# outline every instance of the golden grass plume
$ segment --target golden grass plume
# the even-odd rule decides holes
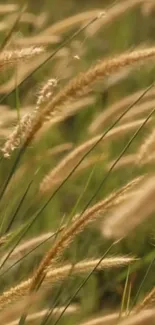
[[[72,264],[64,265],[63,266],[51,269],[51,267],[48,268],[46,274],[45,281],[44,285],[48,284],[48,287],[63,279],[68,276],[71,270],[73,275],[85,273],[90,271],[99,263],[100,259],[95,259],[93,260],[85,260],[78,263],[73,266]],[[24,298],[28,293],[28,291],[30,288],[32,284],[33,278],[29,278],[28,280],[22,282],[16,286],[3,293],[0,297],[0,309],[2,310],[8,306],[8,305],[16,302],[20,299]],[[124,256],[114,256],[116,257],[111,257],[103,259],[98,267],[98,269],[102,270],[106,269],[123,267],[124,266],[128,265],[136,260],[134,257]]]
[[[140,224],[150,217],[150,214],[154,211],[155,207],[154,197],[155,191],[155,180],[154,176],[148,176],[143,182],[137,191],[137,195],[133,198],[123,204],[117,209],[112,214],[103,224],[103,235],[110,238],[118,238],[123,237],[127,235],[133,230]]]
[[[137,312],[141,311],[146,309],[153,308],[153,307],[155,303],[155,287],[153,287],[153,288],[140,303],[135,306],[134,311]]]
[[[28,314],[27,321],[30,322],[36,322],[37,320],[41,320],[41,318],[47,315],[51,312],[51,309],[44,309],[38,312],[33,313],[29,315]],[[57,316],[61,314],[65,307],[63,306],[61,307],[57,307],[53,308],[51,315],[53,317]],[[78,311],[78,306],[76,305],[72,305],[68,307],[65,313],[66,315],[74,313]],[[19,323],[19,319],[21,318],[19,318],[15,320],[10,322],[5,323],[4,325],[18,325]]]
[[[92,84],[99,79],[118,71],[122,68],[128,66],[132,65],[139,62],[139,63],[154,57],[155,55],[155,47],[140,50],[136,50],[130,53],[122,54],[113,58],[103,60],[99,63],[94,66],[84,73],[80,73],[77,77],[73,78],[63,89],[59,91],[44,109],[43,111],[39,112],[34,117],[32,114],[32,119],[30,124],[27,129],[27,133],[23,135],[24,146],[27,147],[34,137],[35,135],[45,122],[51,115],[55,111],[67,101],[75,98],[84,92],[89,92],[89,89]],[[11,143],[11,135],[10,138],[10,146],[6,143],[3,148],[4,154],[8,157],[12,151],[17,147],[13,145],[15,140],[16,143],[15,133],[17,132],[19,138],[19,132],[20,127],[19,125],[13,135],[13,140]],[[18,138],[17,143],[20,143]],[[25,120],[24,124],[27,122]],[[29,115],[28,118],[29,121]]]
[[[32,58],[34,55],[34,57],[41,54],[45,51],[43,47],[34,47],[35,46],[31,47],[25,48],[18,50],[6,50],[0,53],[0,69],[5,68],[3,67],[8,67],[8,65],[25,60]]]
[[[141,164],[145,163],[145,162],[148,158],[155,150],[155,129],[153,128],[150,133],[146,138],[144,141],[144,143],[140,146],[139,151],[137,157],[137,163],[143,163]]]
[[[118,197],[124,192],[135,185],[139,179],[135,178],[137,179],[133,180],[117,191],[113,193],[103,200],[94,205],[90,208],[87,208],[84,212],[79,215],[75,216],[72,221],[70,226],[67,227],[67,230],[65,227],[60,237],[54,244],[51,249],[50,249],[42,260],[37,270],[34,275],[31,287],[32,290],[40,280],[45,272],[46,275],[46,270],[48,266],[51,262],[52,261],[61,256],[62,252],[67,248],[76,235],[80,233],[87,225],[95,220],[98,216],[100,212],[110,207],[114,200]]]

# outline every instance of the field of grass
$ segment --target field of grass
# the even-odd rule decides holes
[[[154,0],[90,1],[61,0],[53,1],[0,1],[0,190],[0,324],[81,325],[155,325],[155,174],[154,170],[155,158],[155,98],[155,73],[155,4]]]

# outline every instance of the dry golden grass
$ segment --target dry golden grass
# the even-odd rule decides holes
[[[137,157],[137,163],[141,162],[144,163],[147,158],[154,152],[155,135],[155,129],[153,128],[151,132],[145,140],[144,142],[139,149],[139,151]]]
[[[84,322],[80,323],[80,325],[115,325],[117,320],[119,320],[119,314],[117,311],[116,313],[112,313],[104,316],[96,317],[93,318]]]
[[[18,7],[18,6],[19,5],[15,4],[11,3],[13,4],[0,4],[0,14],[4,14],[12,12],[17,11]]]
[[[61,107],[59,108],[59,112],[53,113],[53,117],[43,125],[43,126],[39,131],[35,140],[37,141],[45,134],[46,134],[49,129],[57,124],[58,124],[77,114],[81,111],[85,109],[87,109],[87,107],[93,105],[95,102],[95,98],[92,96],[86,96],[81,99],[78,99],[70,104],[66,104],[65,106],[62,106],[62,110],[61,112]]]
[[[78,24],[80,24],[95,17],[99,15],[103,12],[103,18],[99,20],[95,21],[97,22],[90,26],[86,29],[86,33],[88,31],[90,36],[90,30],[92,36],[92,31],[93,29],[93,33],[98,31],[99,28],[112,22],[125,12],[133,8],[138,5],[142,4],[146,1],[144,0],[130,0],[130,2],[126,1],[125,3],[119,3],[113,6],[109,9],[105,10],[105,12],[104,13],[102,9],[97,9],[90,11],[83,12],[74,16],[68,18],[53,25],[49,27],[43,31],[42,35],[51,34],[56,34],[56,35],[60,34]]]
[[[47,19],[47,14],[44,12],[42,12],[39,16],[38,14],[36,15],[31,12],[25,12],[27,11],[23,12],[20,18],[20,23],[21,25],[24,24],[30,25],[36,28],[37,29],[39,29],[44,26],[45,23]],[[31,37],[25,37],[27,36],[22,37],[22,34],[20,38],[15,38],[14,41],[15,46],[32,46],[36,45],[35,43],[27,42],[27,39],[30,39],[31,41]],[[10,13],[10,15],[5,17],[4,22],[10,26],[10,24],[14,24],[17,18],[17,13]],[[53,39],[58,40],[58,37],[54,36]],[[39,34],[38,32],[38,36],[36,36],[38,39]],[[34,39],[35,41],[35,36]],[[51,39],[52,41],[52,36]],[[24,41],[25,39],[25,43]]]
[[[142,311],[146,309],[153,308],[155,303],[155,287],[153,287],[153,288],[140,303],[135,306],[134,311],[137,312]]]
[[[44,309],[38,312],[33,313],[29,315],[28,314],[27,321],[30,322],[37,322],[35,321],[40,320],[45,316],[47,316],[50,312],[52,310],[48,309]],[[67,307],[66,315],[76,313],[78,312],[78,306],[74,305]],[[58,307],[54,308],[52,313],[52,317],[56,317],[56,316],[60,315],[64,308],[63,305],[62,307]],[[10,322],[4,323],[4,325],[18,325],[19,323],[20,318],[19,318],[15,320]]]
[[[143,222],[148,219],[155,208],[154,197],[155,186],[154,182],[155,180],[153,175],[145,179],[137,191],[137,195],[135,197],[121,205],[105,222],[103,226],[103,234],[108,237],[117,238],[128,235],[133,229]]]
[[[93,19],[97,17],[97,18],[101,18],[101,13],[103,13],[103,20],[104,18],[104,13],[103,11],[99,9],[95,9],[95,10],[88,11],[80,13],[81,14],[74,15],[61,21],[54,24],[43,31],[40,36],[43,37],[41,36],[52,35],[58,35],[78,24],[85,22],[85,21]]]
[[[151,310],[144,310],[140,313],[139,314],[127,317],[123,320],[118,323],[117,321],[115,324],[126,325],[154,325],[155,319],[155,313],[153,309]]]
[[[136,101],[143,93],[145,90],[143,89],[125,97],[125,98],[121,99],[113,104],[107,107],[105,111],[101,112],[93,121],[90,125],[89,127],[89,131],[90,133],[94,133],[102,128],[108,123],[110,119],[115,117],[115,118],[124,110],[130,105]],[[136,104],[133,109],[126,114],[122,119],[122,122],[128,120],[132,120],[136,117],[147,112],[154,107],[155,101],[154,103],[154,99],[150,99],[150,97],[154,97],[155,93],[155,89],[153,89],[149,92],[148,92],[142,101],[145,101],[140,104]]]
[[[114,56],[96,53],[98,61],[90,65],[86,70],[83,63],[87,58],[87,42],[95,41],[93,37],[101,27],[106,27],[119,18],[121,23],[121,15],[137,7],[141,8],[144,16],[153,11],[152,1],[148,7],[145,0],[126,0],[115,4],[105,10],[95,9],[77,14],[48,26],[49,18],[47,13],[36,14],[26,11],[19,17],[20,8],[16,5],[0,5],[0,14],[8,14],[0,24],[0,30],[7,30],[0,52],[0,68],[10,68],[2,77],[0,91],[2,95],[12,92],[10,102],[5,95],[1,102],[0,130],[2,161],[0,200],[1,217],[0,222],[0,247],[1,251],[0,266],[0,277],[2,277],[2,288],[0,296],[0,323],[8,325],[25,324],[25,322],[45,324],[42,318],[53,311],[52,316],[57,316],[54,325],[58,324],[64,314],[81,312],[79,325],[154,325],[155,321],[154,305],[155,297],[155,288],[134,306],[134,282],[138,275],[138,268],[142,269],[151,260],[153,252],[139,259],[123,252],[128,248],[126,237],[154,213],[155,180],[152,168],[155,160],[154,147],[153,111],[155,91],[153,87],[140,89],[125,97],[113,102],[105,108],[104,112],[98,113],[98,100],[102,94],[117,98],[117,91],[138,66],[154,62],[155,50],[154,45],[143,48],[136,43],[136,50],[128,49]],[[95,277],[102,272],[112,269],[110,273],[105,274],[105,288],[101,288],[101,295],[89,314],[89,307],[84,321],[80,321],[84,314],[81,308],[81,298],[78,294],[92,274],[97,270]],[[98,235],[91,238],[91,243],[97,254],[89,259],[89,246],[81,256],[80,249],[85,236],[83,236],[76,253],[81,257],[71,263],[70,251],[65,255],[66,251],[83,230]],[[73,179],[73,189],[65,182],[75,169],[74,177],[92,166],[97,167],[91,171],[85,186],[83,178]],[[147,121],[150,134],[142,144],[137,137]],[[119,298],[116,309],[111,307],[112,303],[107,298],[110,287]],[[74,127],[77,133],[73,139],[68,139],[73,130],[76,113],[80,121],[84,118],[84,126]],[[117,159],[113,160],[115,149],[117,154],[128,136],[127,132],[132,132],[137,130],[122,150]],[[69,39],[63,43],[64,34],[77,26],[81,28]],[[116,119],[130,104],[132,108],[118,123]],[[74,278],[77,282],[72,297],[68,289]],[[32,232],[41,231],[38,235],[24,239],[33,224]],[[24,32],[19,38],[17,34],[18,22],[20,27],[26,25]],[[113,169],[118,173],[113,179],[105,184]],[[21,270],[17,267],[29,256],[26,267]],[[23,233],[18,233],[18,225],[23,222],[25,227]],[[44,83],[38,79],[44,72],[44,67],[47,75]],[[103,315],[93,314],[94,310],[100,310],[103,302]],[[109,49],[103,49],[106,43],[101,45],[104,53],[109,52],[112,38],[109,38]],[[109,131],[104,128],[111,120],[115,122]],[[89,138],[90,134],[102,129],[103,133]],[[123,270],[120,274],[114,269],[128,266],[128,270]],[[82,202],[86,194],[90,195],[89,203]],[[12,155],[16,148],[20,148],[14,161]],[[119,242],[118,249],[122,249],[123,254],[117,254],[116,246]],[[53,199],[53,203],[46,214],[45,209]],[[114,140],[118,140],[118,148],[113,148]],[[72,304],[77,298],[79,302],[78,308]],[[25,192],[25,187],[31,179],[30,188]],[[103,161],[103,175],[100,174],[100,165]],[[47,217],[46,233],[42,228]],[[47,52],[41,45],[50,45]],[[62,190],[62,197],[59,189],[65,184],[66,188]],[[54,299],[58,287],[59,294],[55,302]],[[2,140],[14,126],[7,139]],[[134,149],[129,146],[136,139]],[[108,239],[116,240],[109,246]],[[54,58],[54,62],[49,61],[50,54]],[[96,151],[89,157],[88,155],[92,149]],[[33,223],[38,219],[39,228]],[[7,171],[11,173],[3,176],[3,171]],[[60,214],[66,214],[60,222]],[[89,119],[88,108],[90,109],[91,125]],[[109,250],[115,248],[110,257]],[[47,70],[43,64],[48,61]],[[143,87],[149,82],[142,81]],[[17,281],[19,271],[21,281]],[[83,42],[79,36],[82,31]],[[71,209],[71,215],[65,213]],[[138,263],[129,266],[138,259]],[[83,281],[79,284],[79,275]],[[101,176],[101,183],[96,184]],[[99,93],[95,90],[99,85]],[[30,87],[34,81],[35,87]],[[141,169],[146,167],[146,173]],[[50,170],[46,175],[45,169]],[[52,293],[51,299],[47,294]],[[74,206],[71,204],[77,200]],[[59,229],[55,228],[59,223]],[[38,251],[39,246],[43,249]],[[128,149],[132,150],[126,154]],[[96,221],[95,226],[91,224]],[[29,75],[35,78],[30,79]]]
[[[105,12],[105,14],[104,19],[103,19],[100,21],[96,21],[96,23],[89,27],[86,31],[87,33],[88,31],[88,35],[91,35],[97,32],[100,28],[112,23],[116,20],[127,11],[131,10],[135,7],[145,4],[145,0],[131,0],[129,1],[124,1],[119,3],[119,2],[111,6],[111,8],[107,9]]]
[[[44,52],[44,48],[40,47],[33,47],[35,46],[19,50],[5,51],[4,50],[1,54],[0,52],[0,69],[6,68],[11,64],[12,64],[25,60],[30,59],[34,56],[35,57],[38,55],[42,54]]]
[[[98,142],[101,137],[101,134],[90,139],[81,145],[76,148],[70,153],[51,171],[49,173],[43,180],[40,185],[40,190],[43,194],[49,191],[55,187],[56,185],[60,184],[69,173],[72,167],[73,169],[81,159],[85,152],[86,152],[91,149],[96,142]],[[119,126],[114,128],[110,131],[106,135],[101,143],[101,144],[105,141],[110,140],[117,136],[123,135],[136,127],[140,126],[144,121],[144,119],[140,120],[138,120],[134,122],[129,123],[125,123]],[[76,174],[82,166],[81,164],[76,171]]]
[[[60,236],[56,241],[52,247],[47,253],[43,259],[42,260],[37,270],[34,275],[33,280],[32,278],[31,290],[35,288],[37,284],[41,280],[42,276],[46,274],[46,270],[49,265],[49,264],[62,255],[62,253],[70,244],[77,234],[79,234],[85,227],[96,219],[101,211],[103,211],[111,206],[116,199],[130,188],[134,186],[139,180],[135,179],[130,182],[122,188],[119,190],[115,192],[105,199],[92,206],[92,207],[87,209],[82,213],[81,214],[74,217],[72,222],[71,223],[67,228],[65,226],[64,230]]]
[[[0,87],[0,94],[9,93],[15,89],[32,71],[37,68],[39,64],[43,63],[46,58],[47,60],[47,58],[49,54],[45,53],[41,54],[39,56],[32,59],[32,57],[30,63],[27,63],[26,60],[24,66],[21,62],[21,66],[18,62],[18,70],[19,70],[16,82],[15,84],[15,77],[14,73],[13,76],[7,81],[3,83]]]
[[[59,91],[45,108],[40,112],[31,116],[31,118],[28,114],[26,121],[26,116],[18,127],[17,127],[4,146],[2,150],[7,158],[11,153],[21,142],[21,137],[26,148],[30,143],[38,131],[43,125],[44,123],[51,115],[54,112],[63,104],[67,101],[75,98],[84,92],[88,92],[90,87],[93,83],[99,79],[104,77],[117,71],[124,67],[132,65],[135,63],[142,62],[147,59],[155,57],[155,48],[148,48],[143,50],[136,50],[130,53],[126,53],[119,56],[115,58],[104,60],[99,63],[95,66],[91,68],[86,72],[80,74],[68,83],[64,88],[64,89]],[[22,130],[21,124],[23,127],[23,133]],[[27,132],[24,131],[27,130]]]
[[[78,263],[73,266],[72,264],[68,265],[63,265],[63,266],[51,269],[51,267],[49,267],[46,273],[46,275],[44,285],[48,284],[48,288],[50,284],[50,288],[59,281],[62,280],[70,274],[70,271],[72,271],[71,275],[86,273],[90,271],[99,263],[100,259],[95,259],[97,260],[90,260],[82,261]],[[33,278],[29,278],[28,280],[22,282],[18,285],[14,287],[3,293],[0,297],[0,309],[2,310],[12,303],[16,302],[21,299],[26,297],[28,295],[28,291],[30,288],[33,282]],[[111,257],[103,259],[97,268],[99,270],[101,270],[113,268],[117,268],[125,266],[135,261],[135,258],[131,257],[122,256],[118,257]]]

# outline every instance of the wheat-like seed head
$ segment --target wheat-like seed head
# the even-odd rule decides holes
[[[11,64],[32,58],[34,56],[36,56],[41,54],[44,52],[44,48],[42,47],[31,47],[23,49],[20,50],[4,51],[1,53],[0,54],[0,69],[6,67]]]
[[[155,56],[155,48],[147,48],[149,49],[139,50],[135,51],[121,55],[115,58],[109,59],[102,61],[95,66],[91,68],[86,72],[80,74],[68,83],[64,88],[64,89],[59,92],[45,108],[42,114],[38,115],[32,127],[31,132],[27,136],[26,142],[29,143],[38,130],[39,130],[46,120],[56,109],[67,101],[77,97],[83,92],[88,92],[91,85],[97,80],[115,72],[124,67],[131,65],[135,63],[142,62],[147,59]]]
[[[74,267],[70,264],[55,268],[54,269],[49,266],[46,273],[45,281],[44,285],[48,284],[48,287],[50,283],[50,287],[54,284],[61,280],[62,280],[69,275],[71,270],[72,271],[72,275],[81,274],[91,271],[95,265],[99,264],[100,259],[96,259],[92,260],[85,260],[78,263],[74,265]],[[23,298],[27,295],[33,280],[33,278],[29,278],[28,280],[22,282],[18,285],[14,287],[3,293],[0,297],[0,308],[1,310],[5,308],[9,305]],[[101,270],[113,268],[117,268],[122,267],[128,265],[136,260],[134,257],[123,256],[120,256],[116,257],[111,257],[103,259],[97,269]]]
[[[12,152],[22,144],[26,134],[28,130],[31,130],[32,126],[32,115],[30,114],[26,114],[22,119],[20,122],[21,123],[17,126],[9,137],[4,146],[1,150],[5,158],[6,158],[10,157],[10,153]]]
[[[123,319],[123,320],[119,322],[120,325],[154,325],[155,323],[155,313],[153,309],[151,310],[143,311],[135,315],[128,316]],[[117,321],[115,324],[115,325],[119,324],[118,323]]]
[[[155,146],[155,129],[153,128],[151,132],[145,140],[143,144],[140,146],[139,151],[137,157],[137,163],[143,163],[141,164],[145,163],[145,162],[150,155],[151,154],[154,152]]]
[[[155,287],[153,287],[153,288],[140,303],[135,306],[134,311],[137,312],[147,309],[152,308],[155,303]]]
[[[25,141],[25,148],[29,144],[35,135],[49,117],[55,111],[63,104],[67,101],[75,98],[84,92],[88,92],[90,87],[93,83],[99,79],[107,76],[108,75],[120,70],[121,68],[132,65],[135,63],[142,62],[147,59],[155,57],[155,47],[142,50],[136,50],[130,53],[126,53],[114,58],[109,59],[105,60],[105,59],[84,73],[81,73],[67,84],[62,91],[61,89],[56,95],[44,109],[44,110],[35,115],[35,119],[33,115],[32,116],[31,126],[27,129],[27,133],[23,137]],[[8,157],[10,154],[7,144],[5,144],[3,150],[3,151]],[[7,146],[8,150],[6,153],[5,146]],[[14,148],[14,145],[12,144],[11,148]]]
[[[46,270],[48,266],[51,262],[52,261],[59,257],[62,253],[69,245],[76,235],[80,233],[90,222],[94,221],[101,211],[103,211],[111,206],[112,202],[125,191],[132,186],[135,180],[132,180],[131,182],[116,192],[110,195],[110,196],[96,204],[90,208],[88,208],[85,212],[78,216],[78,215],[74,217],[72,223],[71,221],[71,225],[64,229],[63,233],[60,236],[60,237],[55,243],[52,247],[47,253],[41,262],[33,278],[31,286],[31,289],[34,289],[38,282],[41,278],[43,274],[46,274]]]
[[[38,111],[42,106],[43,105],[48,101],[50,100],[53,95],[54,91],[54,90],[57,86],[57,80],[55,79],[49,79],[41,89],[39,92],[36,105],[35,111]]]

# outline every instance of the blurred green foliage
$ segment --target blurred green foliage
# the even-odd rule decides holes
[[[58,154],[52,157],[47,154],[48,149],[65,142],[73,142],[73,148],[90,137],[88,130],[88,126],[98,114],[111,104],[131,93],[149,85],[154,79],[155,66],[152,62],[145,65],[141,65],[130,71],[125,78],[109,86],[105,80],[100,82],[91,93],[95,98],[95,103],[87,107],[51,128],[39,140],[34,142],[21,159],[18,169],[24,167],[22,174],[17,179],[15,174],[1,203],[1,216],[3,224],[0,233],[4,233],[10,219],[30,181],[34,180],[15,220],[11,229],[16,230],[18,226],[28,221],[43,205],[51,194],[45,195],[38,194],[38,187],[44,175],[64,157],[65,153]],[[155,16],[155,9],[146,14],[142,5],[120,15],[117,19],[102,28],[92,36],[83,31],[76,40],[78,42],[76,47],[75,41],[68,45],[69,57],[68,64],[70,68],[68,76],[56,74],[55,64],[60,64],[56,58],[49,62],[39,70],[18,89],[20,107],[35,102],[37,91],[49,77],[60,78],[59,85],[60,89],[71,78],[79,72],[84,71],[104,57],[110,56],[141,46],[154,44]],[[84,315],[106,308],[119,306],[121,300],[127,269],[125,268],[105,272],[97,271],[76,298],[82,305]],[[77,175],[71,177],[57,193],[40,215],[28,233],[28,238],[46,231],[50,231],[59,227],[62,215],[67,220],[84,188],[90,174],[92,166]],[[81,12],[98,8],[105,10],[116,4],[109,1],[75,1],[71,0],[43,1],[28,1],[27,11],[39,15],[44,12],[48,16],[43,26],[37,29],[30,24],[19,23],[13,39],[36,35],[42,31],[48,26],[58,21]],[[155,222],[153,216],[126,238],[112,250],[110,254],[130,254],[142,258],[131,269],[131,280],[133,277],[132,297],[134,297],[149,265],[154,257],[154,230]],[[103,237],[100,230],[102,217],[101,217],[76,238],[69,249],[64,253],[63,259],[74,262],[84,258],[101,256],[111,242]],[[106,172],[107,163],[116,158],[132,135],[133,131],[97,147],[94,152],[105,155],[105,161],[98,162],[88,186],[74,212],[81,212],[94,193]],[[92,204],[131,180],[135,176],[142,174],[148,170],[137,165],[131,165],[112,172]],[[8,285],[23,279],[33,270],[40,260],[44,251],[40,249],[35,255],[26,259],[17,267],[4,277],[1,285]],[[81,276],[69,281],[62,291],[59,303],[66,301],[74,291],[81,280]],[[1,182],[3,184],[16,157],[16,152],[12,158],[1,162],[0,172]],[[154,275],[155,267],[153,265],[140,293],[141,297],[155,284]],[[149,130],[148,125],[130,147],[127,153],[135,152]],[[2,103],[8,105],[14,110],[16,106],[16,95],[14,91]],[[0,79],[2,85],[14,73],[14,69],[3,72]],[[61,42],[72,34],[79,26],[61,34]],[[102,133],[115,120],[114,116],[103,128]],[[57,48],[58,44],[46,46],[49,51]],[[1,43],[6,35],[3,31],[0,35]],[[73,55],[78,55],[80,60],[74,60]],[[52,302],[58,289],[56,287]],[[10,45],[14,46],[14,42],[10,40]],[[45,247],[50,247],[49,242]],[[5,140],[1,139],[1,145]]]

